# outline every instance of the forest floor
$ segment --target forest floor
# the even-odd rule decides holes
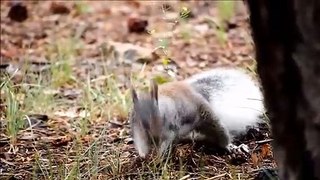
[[[270,144],[271,135],[268,128],[262,128],[258,131],[252,131],[243,137],[239,137],[237,143],[247,144],[250,148],[250,153],[242,156],[208,150],[191,144],[179,144],[171,157],[164,162],[159,162],[151,156],[144,160],[139,158],[133,146],[127,115],[131,106],[131,99],[129,89],[130,81],[139,89],[147,86],[151,77],[157,77],[158,82],[164,82],[176,79],[181,79],[210,68],[228,65],[241,67],[255,75],[254,48],[250,32],[248,14],[242,2],[220,1],[95,1],[23,1],[25,8],[17,5],[13,6],[13,1],[1,1],[1,44],[0,153],[0,179],[163,179],[263,179],[272,174],[269,170],[276,167]]]

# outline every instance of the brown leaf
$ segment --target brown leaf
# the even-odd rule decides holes
[[[89,143],[93,141],[94,140],[92,136],[90,135],[86,135],[82,137],[81,140],[86,143]]]
[[[253,153],[251,156],[252,164],[253,162],[254,166],[258,166],[259,164],[259,159],[256,153]]]
[[[58,138],[53,141],[53,144],[57,146],[63,146],[68,144],[72,139],[70,136],[62,136]]]
[[[271,153],[270,146],[267,144],[263,144],[261,150],[261,156],[260,154],[261,158],[265,158],[270,155],[271,155]]]
[[[71,140],[72,142],[72,138],[69,136],[57,136],[53,137],[43,137],[42,139],[46,142],[52,143],[55,146],[63,146],[67,145]]]
[[[69,14],[70,12],[69,8],[64,5],[63,3],[53,2],[52,2],[50,7],[50,11],[54,14]]]

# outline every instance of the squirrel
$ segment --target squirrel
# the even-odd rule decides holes
[[[261,117],[264,112],[264,107],[263,96],[258,83],[249,75],[239,68],[232,68],[220,67],[197,74],[183,80],[169,82],[159,85],[151,79],[149,92],[142,92],[138,95],[135,89],[131,86],[131,91],[133,106],[129,116],[130,126],[135,148],[138,152],[139,156],[143,158],[149,153],[152,143],[156,146],[160,155],[164,155],[172,144],[184,139],[201,140],[230,151],[240,147],[232,144],[233,137],[245,133],[248,126],[255,127],[262,121]]]

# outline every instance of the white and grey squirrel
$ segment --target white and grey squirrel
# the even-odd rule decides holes
[[[140,157],[146,157],[150,150],[152,145],[156,145],[158,152],[162,155],[167,152],[168,148],[173,144],[183,139],[204,140],[215,146],[228,150],[238,147],[232,144],[232,141],[235,136],[245,133],[248,126],[255,127],[262,121],[261,117],[264,112],[263,96],[258,84],[252,77],[239,68],[217,68],[194,75],[184,80],[168,82],[158,86],[153,79],[151,80],[149,92],[142,92],[138,94],[132,86],[131,92],[133,103],[133,107],[129,116],[134,145]]]

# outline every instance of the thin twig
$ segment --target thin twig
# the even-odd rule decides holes
[[[6,160],[2,158],[0,158],[0,159],[2,162],[11,166],[15,166],[15,164]]]
[[[269,143],[270,142],[274,140],[272,139],[264,139],[266,140],[256,141],[255,142],[255,143],[260,145],[261,144]]]
[[[179,179],[180,180],[184,180],[190,177],[190,174],[189,174],[187,175],[186,175]]]
[[[226,176],[227,174],[228,176],[228,173],[224,173],[213,177],[208,178],[205,180],[210,180],[215,179]]]

